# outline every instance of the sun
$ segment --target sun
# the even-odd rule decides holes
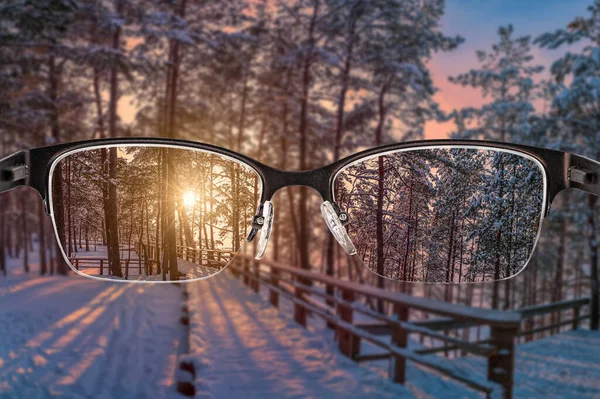
[[[183,204],[188,207],[192,207],[195,203],[196,201],[195,197],[195,193],[191,191],[187,192],[186,192],[183,197]]]

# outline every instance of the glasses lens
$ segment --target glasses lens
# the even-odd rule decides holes
[[[219,154],[199,150],[154,146],[120,146],[82,150],[68,154],[55,164],[51,178],[53,217],[61,246],[72,267],[83,275],[104,278],[145,281],[174,281],[206,278],[222,270],[238,251],[250,225],[260,195],[261,185],[257,173],[249,166]]]
[[[541,223],[545,192],[544,171],[539,163],[526,156],[494,149],[468,148],[435,148],[399,151],[361,160],[343,169],[337,176],[335,182],[335,201],[350,215],[351,223],[347,226],[347,230],[365,264],[377,274],[394,280],[424,282],[468,282],[498,280],[515,275],[525,267],[533,251]]]

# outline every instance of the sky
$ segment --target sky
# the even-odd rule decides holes
[[[478,67],[475,50],[488,50],[497,40],[497,31],[500,26],[513,25],[516,37],[528,35],[534,38],[541,34],[563,28],[577,16],[587,16],[587,6],[592,5],[592,0],[446,0],[446,11],[441,21],[443,32],[447,35],[459,35],[466,39],[464,43],[452,52],[434,55],[429,65],[435,84],[439,90],[435,97],[444,111],[470,106],[479,106],[485,102],[476,90],[461,87],[448,82],[448,76],[455,76]],[[547,68],[542,77],[547,77],[549,68],[553,61],[566,52],[566,48],[550,51],[533,47],[536,64],[543,65]],[[452,123],[441,124],[431,121],[425,128],[425,138],[429,139],[446,137],[453,127]]]

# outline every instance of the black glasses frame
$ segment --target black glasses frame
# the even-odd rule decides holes
[[[557,150],[522,145],[480,140],[427,140],[393,144],[372,148],[349,156],[328,165],[307,171],[282,171],[264,164],[244,155],[218,146],[176,139],[132,137],[89,140],[48,146],[20,151],[0,160],[0,194],[19,186],[29,186],[36,190],[42,198],[47,215],[51,215],[50,202],[50,175],[54,164],[64,155],[74,151],[101,146],[134,145],[174,146],[211,152],[229,157],[251,167],[260,177],[263,189],[261,195],[260,204],[270,200],[278,190],[288,186],[306,186],[318,191],[324,201],[331,202],[342,221],[347,221],[347,216],[335,205],[333,192],[336,174],[349,165],[359,160],[398,150],[446,146],[465,146],[486,149],[507,150],[532,157],[540,163],[544,170],[546,178],[546,193],[545,216],[549,212],[554,198],[563,190],[571,188],[578,189],[600,197],[600,163],[582,156]],[[255,223],[248,240],[253,239],[261,224]],[[257,216],[261,214],[262,204]]]

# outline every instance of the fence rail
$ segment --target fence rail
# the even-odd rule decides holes
[[[105,266],[108,267],[109,263],[108,258],[94,257],[72,257],[68,259],[74,267],[78,270],[89,269],[99,269],[99,274],[104,275]],[[132,267],[138,266],[138,273],[142,275],[142,270],[143,264],[141,258],[137,259],[120,259],[121,265],[122,268],[127,266]]]
[[[591,299],[587,297],[562,301],[554,303],[533,306],[522,308],[518,310],[521,314],[525,322],[526,329],[519,332],[520,337],[525,337],[530,341],[534,334],[547,331],[557,331],[564,326],[570,326],[571,329],[578,329],[582,321],[592,318],[590,312],[582,315],[582,309],[586,307],[589,309]],[[566,320],[556,317],[556,321],[540,327],[534,328],[528,322],[533,320],[533,318],[550,314],[556,316],[565,311],[571,311],[571,318]]]
[[[202,249],[191,247],[177,246],[177,257],[193,263],[200,264],[206,267],[222,269],[235,255],[232,251],[224,250]],[[120,257],[121,268],[133,267],[137,267],[139,275],[142,275],[143,271],[147,273],[152,270],[156,262],[156,257],[159,253],[154,245],[148,246],[137,243],[131,248],[138,255],[132,259],[128,257]],[[105,266],[108,274],[108,269],[109,261],[107,257],[79,257],[75,256],[68,259],[77,270],[92,269],[99,269],[99,274],[104,276]]]
[[[505,398],[512,398],[515,341],[522,319],[521,313],[481,309],[393,292],[362,284],[340,280],[321,274],[270,261],[257,261],[246,255],[239,255],[231,265],[233,274],[243,277],[244,282],[257,293],[262,283],[268,288],[270,303],[278,307],[280,294],[294,303],[294,319],[303,326],[307,325],[307,317],[309,313],[319,317],[335,328],[340,352],[357,361],[366,361],[390,358],[394,360],[390,374],[395,382],[404,383],[406,376],[406,361],[409,360],[426,367],[488,395],[499,392]],[[408,334],[417,334],[431,337],[458,348],[465,352],[488,358],[488,369],[487,378],[474,376],[454,367],[449,360],[436,356],[428,356],[408,347]],[[422,323],[410,320],[411,310],[416,310],[451,320],[454,325],[483,325],[490,327],[491,335],[489,342],[472,342],[443,333]],[[392,315],[377,312],[363,305],[358,299],[386,302],[392,310]],[[386,351],[380,354],[360,355],[362,339]],[[368,324],[354,324],[354,313],[359,313],[373,322]],[[328,295],[322,287],[328,285],[334,288],[334,295]],[[380,336],[389,332],[391,336],[391,343]]]
[[[279,297],[284,296],[293,303],[295,321],[306,328],[309,313],[319,317],[335,330],[340,352],[358,362],[386,359],[392,359],[391,378],[398,383],[404,383],[406,375],[406,361],[410,360],[466,385],[489,396],[493,394],[512,399],[516,344],[521,337],[565,326],[576,329],[582,321],[591,318],[589,313],[582,315],[582,309],[589,308],[590,298],[581,298],[509,311],[477,308],[393,292],[362,284],[336,279],[332,277],[275,262],[263,260],[258,261],[247,255],[237,255],[231,266],[232,274],[243,277],[243,282],[258,293],[262,284],[269,290],[269,302],[275,307],[279,307]],[[434,354],[458,349],[463,353],[487,358],[487,374],[479,378],[450,365],[452,361]],[[550,314],[556,315],[570,310],[572,317],[538,328],[521,330],[521,325],[529,326],[534,318]],[[453,331],[479,326],[489,327],[489,338],[475,341],[451,335]],[[408,349],[408,338],[410,334],[429,337],[444,344],[440,347]],[[360,354],[362,339],[384,350],[383,354]],[[392,310],[391,314],[377,312],[363,304],[382,300]],[[415,311],[435,317],[411,321],[411,311]],[[359,313],[370,322],[357,323],[354,319],[354,313]],[[325,286],[334,287],[333,295],[326,294]],[[391,335],[391,342],[381,337]]]
[[[177,257],[196,264],[200,264],[209,267],[223,267],[232,259],[235,253],[230,250],[224,250],[201,248],[186,246],[177,246],[176,249]],[[138,242],[135,246],[136,252],[142,256],[145,252],[149,259],[157,259],[162,252],[162,248],[157,249],[156,245],[140,245]]]
[[[228,250],[205,249],[185,246],[177,246],[177,257],[193,263],[204,264],[205,261],[207,267],[222,267],[224,262],[227,263],[232,259],[235,254]]]

